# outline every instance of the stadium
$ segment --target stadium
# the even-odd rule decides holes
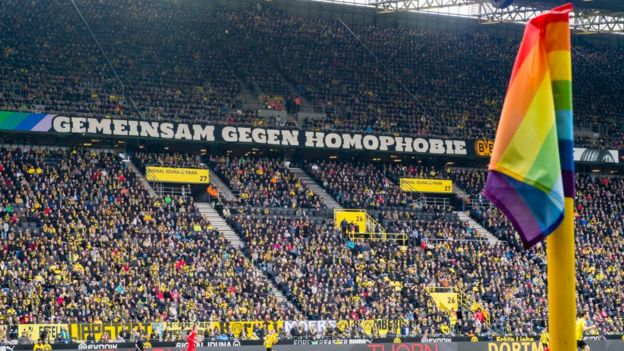
[[[573,350],[624,351],[624,209],[624,3],[618,0],[572,0],[573,10],[559,0],[1,0],[0,21],[0,351],[74,350],[153,351],[265,350],[372,351],[544,351],[568,341],[557,331],[576,327]],[[569,224],[571,275],[555,259]]]

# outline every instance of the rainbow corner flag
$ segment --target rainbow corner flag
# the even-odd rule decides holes
[[[572,4],[566,4],[535,17],[527,24],[511,76],[497,131],[484,193],[508,218],[519,233],[526,249],[542,240],[559,226],[565,214],[564,209],[564,197],[574,197],[573,128],[572,103],[572,76],[570,42],[569,14],[573,9]]]

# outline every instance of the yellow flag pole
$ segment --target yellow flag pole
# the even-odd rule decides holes
[[[553,351],[577,351],[575,332],[576,310],[575,265],[574,216],[574,199],[565,197],[565,214],[562,224],[551,234],[546,238],[547,248],[548,292],[549,322],[550,348]]]

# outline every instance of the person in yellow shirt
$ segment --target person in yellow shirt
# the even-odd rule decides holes
[[[594,325],[587,327],[587,321],[589,318],[589,310],[585,310],[579,314],[579,317],[576,322],[576,332],[577,348],[583,351],[590,351],[590,347],[584,342],[583,337],[584,333],[589,330],[596,328],[596,326]]]
[[[540,338],[540,342],[542,345],[543,350],[546,351],[550,350],[549,347],[549,337],[548,330],[545,328],[543,332],[541,333]]]
[[[271,329],[264,339],[264,345],[266,349],[266,351],[272,351],[272,349],[273,345],[277,343],[279,339],[277,334],[274,329]]]
[[[50,344],[47,343],[40,339],[34,346],[33,349],[35,351],[48,351],[52,349]]]

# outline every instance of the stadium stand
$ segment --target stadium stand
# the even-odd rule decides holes
[[[145,168],[150,165],[169,167],[192,168],[205,168],[200,156],[194,154],[172,153],[160,153],[138,152],[133,153],[133,159],[144,173],[145,172]]]
[[[402,193],[399,188],[388,179],[383,172],[370,163],[356,163],[329,161],[305,162],[305,170],[335,198],[339,203],[348,208],[377,208],[390,206],[403,207],[410,207],[415,201],[410,194]]]
[[[349,161],[343,154],[329,158],[320,150],[309,158],[291,150],[271,150],[271,156],[238,156],[248,145],[207,147],[200,157],[191,146],[187,152],[158,153],[126,143],[127,160],[110,151],[73,147],[0,146],[0,342],[18,339],[18,326],[37,323],[153,323],[313,321],[399,321],[400,328],[385,330],[363,323],[323,330],[279,329],[280,337],[324,338],[537,335],[546,329],[547,293],[544,244],[524,252],[508,220],[481,195],[487,173],[480,159],[470,168],[455,168],[441,160],[417,156],[397,162]],[[244,101],[249,92],[271,109],[282,111],[288,94],[300,95],[310,103],[309,110],[326,114],[326,118],[301,121],[303,129],[398,134],[428,137],[493,138],[518,40],[516,35],[482,30],[463,33],[396,26],[349,23],[358,40],[338,21],[292,15],[270,4],[237,11],[186,6],[176,1],[76,0],[115,68],[113,73],[70,2],[5,0],[0,15],[0,109],[114,118],[133,117],[150,120],[198,121],[240,126],[294,126],[293,121],[261,116]],[[577,175],[576,217],[578,309],[588,309],[597,334],[624,334],[624,255],[624,177],[590,174]],[[574,49],[575,113],[578,129],[600,133],[599,137],[578,136],[578,145],[623,148],[624,128],[619,118],[624,107],[622,86],[611,82],[624,74],[621,48],[599,49],[580,39]],[[193,200],[205,194],[189,186],[183,196],[161,194],[153,197],[126,164],[133,161],[143,173],[149,165],[211,169],[220,177],[236,198],[226,202],[215,188],[207,201],[234,231],[236,245],[202,216]],[[485,239],[467,222],[461,222],[456,201],[427,202],[433,197],[400,191],[400,177],[448,179],[469,195],[460,206],[470,209],[470,216],[500,240],[494,243]],[[332,211],[284,162],[295,155],[293,160],[345,209],[363,209],[376,226],[363,237],[355,236],[356,223],[335,223]],[[430,296],[435,289],[457,292],[462,298],[456,310],[444,311]],[[185,341],[185,330],[146,336],[151,340]],[[207,340],[231,340],[233,331],[204,330]],[[393,62],[389,70],[401,80],[400,84],[361,47],[364,43],[381,61]],[[270,329],[264,325],[236,338],[258,340]],[[65,145],[83,140],[78,138],[55,141]],[[36,342],[23,335],[19,343]]]
[[[275,7],[233,12],[193,8],[166,1],[142,2],[126,1],[78,2],[125,86],[121,87],[70,4],[62,1],[28,2],[12,0],[5,4],[2,20],[15,25],[2,28],[3,43],[0,70],[3,74],[0,104],[1,109],[72,113],[88,116],[137,116],[131,96],[142,118],[206,121],[217,123],[247,125],[284,125],[286,121],[274,118],[260,118],[254,110],[243,109],[241,82],[272,92],[274,87],[291,86],[308,99],[316,110],[328,114],[325,120],[307,120],[305,128],[394,133],[400,132],[423,136],[493,137],[509,72],[517,47],[518,37],[484,31],[465,33],[435,31],[400,27],[350,24],[359,39],[383,62],[392,62],[392,73],[402,78],[400,85],[369,55],[362,52],[361,45],[339,22],[290,16]],[[574,57],[575,113],[578,128],[599,133],[599,137],[579,136],[578,144],[620,148],[623,135],[618,119],[623,108],[620,85],[611,84],[613,78],[624,73],[613,58],[623,56],[619,49],[599,50],[579,40]],[[28,13],[27,20],[12,21],[11,13]],[[73,14],[61,17],[49,15],[61,11]],[[434,56],[445,60],[430,60]],[[411,96],[401,85],[411,90]]]
[[[209,161],[214,170],[227,181],[230,187],[236,192],[241,203],[245,205],[257,207],[319,208],[324,207],[318,197],[297,178],[289,172],[283,161],[273,158],[222,157],[211,157]]]
[[[219,319],[285,318],[293,311],[270,296],[270,284],[250,268],[250,264],[198,215],[190,198],[150,198],[116,155],[81,149],[33,149],[1,148],[2,163],[2,232],[1,270],[3,303],[0,313],[7,324],[54,322],[99,321],[107,322],[157,320],[184,321]]]
[[[577,190],[575,215],[577,262],[577,279],[579,287],[579,308],[590,309],[592,318],[604,333],[620,330],[624,327],[624,315],[618,305],[618,301],[622,301],[622,292],[612,288],[611,283],[622,281],[621,271],[623,264],[621,257],[612,253],[621,251],[622,211],[621,203],[623,199],[624,180],[619,177],[579,174],[576,181]],[[457,184],[473,196],[472,216],[499,238],[519,249],[520,245],[517,234],[509,222],[500,211],[492,207],[480,194],[486,180],[486,171],[482,169],[458,169],[450,174]],[[545,249],[541,247],[530,253],[538,261],[545,262]]]

